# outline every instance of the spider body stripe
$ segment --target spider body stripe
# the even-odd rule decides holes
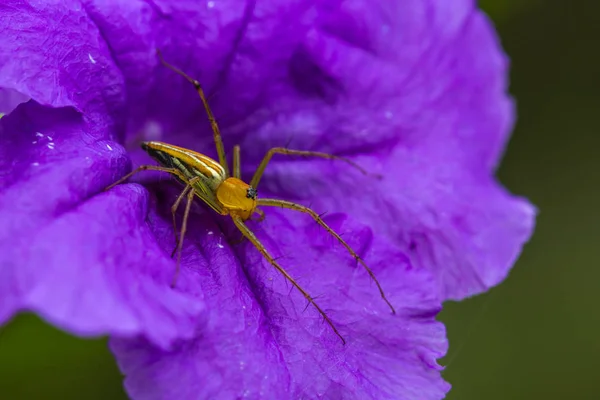
[[[227,178],[226,172],[221,165],[210,157],[194,151],[162,142],[154,141],[142,142],[142,148],[153,158],[163,165],[180,169],[191,179],[196,176],[200,176],[209,186],[215,190],[219,185],[223,181]]]
[[[181,179],[181,176],[176,176],[177,180],[186,186],[191,181],[191,185],[195,194],[215,211],[223,215],[227,214],[220,205],[216,197],[216,190],[226,178],[226,173],[219,163],[209,157],[191,150],[165,143],[156,141],[150,141],[141,143],[142,149],[163,166],[169,168],[177,169],[185,179]]]

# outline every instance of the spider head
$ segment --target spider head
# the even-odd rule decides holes
[[[231,177],[221,183],[217,189],[216,193],[217,199],[229,214],[240,216],[244,220],[248,219],[253,213],[256,207],[257,191],[246,183],[237,178]]]

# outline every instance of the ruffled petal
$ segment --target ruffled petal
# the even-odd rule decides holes
[[[129,164],[122,147],[105,139],[109,134],[84,121],[77,112],[69,108],[49,109],[30,100],[0,120],[0,134],[2,138],[0,212],[0,272],[2,276],[0,287],[0,321],[5,321],[18,310],[34,311],[60,327],[80,335],[113,334],[127,336],[143,335],[157,345],[166,347],[176,338],[191,337],[204,305],[199,294],[191,295],[172,290],[168,285],[174,273],[174,263],[159,246],[147,219],[148,192],[136,185],[123,185],[105,193],[99,193],[125,171]]]
[[[347,220],[341,213],[325,218],[335,230],[348,233],[345,238],[369,263],[398,313],[392,315],[365,270],[354,262],[344,248],[307,217],[289,212],[267,210],[267,219],[259,226],[251,223],[260,238],[285,269],[310,293],[327,313],[348,343],[344,344],[296,289],[264,259],[250,243],[242,244],[237,251],[242,261],[230,263],[226,241],[217,231],[218,227],[207,219],[194,221],[190,238],[205,237],[187,241],[186,258],[198,251],[210,258],[224,260],[194,271],[203,277],[198,281],[206,295],[208,320],[198,331],[196,339],[180,342],[172,351],[162,351],[141,340],[112,340],[112,348],[126,377],[126,388],[133,399],[164,398],[279,398],[395,399],[402,398],[441,399],[449,386],[441,379],[436,359],[443,356],[447,345],[443,326],[434,319],[441,306],[435,294],[435,282],[428,272],[411,267],[408,259],[383,240],[373,236],[371,230]]]
[[[56,107],[70,106],[85,114],[86,118],[95,120],[97,124],[111,122],[117,124],[124,122],[123,108],[124,104],[123,79],[111,58],[110,51],[102,36],[80,1],[25,2],[13,0],[6,0],[0,6],[0,88],[13,90],[20,93],[24,99],[31,98],[41,104]],[[7,93],[0,93],[0,106],[4,103]],[[7,113],[12,109],[1,109],[0,112]]]
[[[351,158],[372,172],[386,175],[382,183],[368,183],[342,163],[302,160],[276,156],[266,172],[262,190],[274,196],[311,203],[321,211],[342,211],[352,214],[381,234],[387,235],[411,257],[414,264],[436,271],[442,296],[457,299],[481,292],[503,280],[533,229],[536,210],[525,200],[510,196],[492,177],[513,124],[513,104],[506,92],[507,61],[487,19],[470,0],[455,2],[450,6],[442,0],[372,3],[327,1],[307,3],[303,1],[240,2],[232,1],[208,2],[204,8],[193,2],[125,2],[118,5],[94,2],[90,12],[110,44],[117,62],[123,69],[130,95],[130,138],[158,139],[216,156],[212,136],[202,105],[190,84],[160,64],[153,51],[159,47],[168,61],[203,82],[228,150],[235,144],[241,144],[244,176],[248,180],[267,149],[277,146],[328,152]],[[139,152],[133,155],[136,163],[146,159]]]
[[[90,1],[38,6],[15,4],[0,9],[17,28],[0,23],[0,88],[13,90],[46,106],[73,108],[49,109],[30,101],[1,119],[0,212],[8,217],[0,223],[1,320],[21,309],[32,309],[65,329],[84,335],[114,334],[113,348],[126,375],[129,393],[136,398],[183,398],[228,395],[357,398],[442,398],[447,389],[435,360],[446,352],[443,326],[434,320],[442,298],[459,298],[481,291],[502,280],[533,228],[534,210],[526,201],[510,196],[491,178],[512,124],[512,105],[505,92],[505,61],[488,23],[469,0],[450,3],[440,0],[372,3],[329,1],[294,1],[244,2],[231,0],[205,3],[206,8],[193,1],[115,2]],[[260,185],[260,193],[313,204],[317,211],[340,211],[352,216],[349,224],[338,217],[328,219],[370,263],[399,313],[392,317],[365,272],[341,247],[313,224],[273,211],[263,225],[252,225],[285,267],[321,304],[349,343],[344,347],[311,306],[304,311],[304,299],[247,244],[234,250],[227,243],[236,239],[219,234],[228,220],[202,212],[190,221],[180,280],[175,290],[168,288],[176,265],[168,256],[174,243],[169,210],[174,193],[153,190],[150,197],[137,185],[126,185],[98,194],[129,167],[122,148],[110,140],[121,136],[127,110],[127,140],[159,139],[215,155],[211,131],[191,85],[158,62],[155,50],[160,47],[167,60],[201,81],[206,89],[228,148],[240,142],[246,180],[270,146],[285,146],[346,156],[385,178],[364,177],[340,161],[274,159]],[[0,107],[11,109],[15,102],[2,95]],[[64,35],[55,29],[57,20],[65,23]]]

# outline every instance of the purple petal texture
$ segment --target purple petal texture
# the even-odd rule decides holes
[[[203,278],[199,280],[209,311],[208,322],[200,327],[196,339],[181,342],[169,351],[158,351],[143,341],[116,339],[112,341],[112,347],[126,376],[126,388],[132,398],[156,399],[163,398],[191,399],[218,398],[229,399],[246,397],[256,399],[319,398],[352,399],[438,399],[443,397],[449,386],[440,379],[436,360],[446,352],[444,327],[434,319],[441,305],[435,294],[435,282],[427,271],[412,268],[406,258],[387,243],[374,237],[370,229],[353,223],[343,214],[330,215],[326,220],[338,230],[349,234],[345,237],[369,262],[397,309],[397,315],[392,315],[363,268],[355,265],[347,252],[307,216],[269,210],[265,221],[260,225],[259,236],[276,257],[286,255],[278,260],[325,309],[347,341],[345,346],[311,306],[306,307],[306,301],[248,242],[238,248],[243,267],[232,256],[231,250],[211,220],[194,221],[191,237],[196,238],[187,242],[185,257]],[[210,262],[209,259],[228,261],[233,262]],[[206,260],[197,260],[199,252]]]
[[[160,139],[214,155],[212,136],[198,100],[189,83],[160,65],[152,50],[160,47],[168,60],[204,83],[228,148],[237,143],[242,144],[244,175],[247,179],[270,146],[285,146],[349,156],[374,172],[385,174],[383,182],[370,182],[341,164],[328,167],[326,162],[277,158],[270,165],[262,191],[280,197],[313,204],[320,211],[345,211],[390,238],[406,252],[416,266],[431,269],[436,275],[442,297],[457,299],[484,291],[503,280],[533,230],[535,210],[526,200],[509,195],[492,176],[512,127],[513,106],[506,92],[507,63],[489,22],[472,1],[416,0],[373,4],[363,1],[291,1],[245,2],[212,1],[199,8],[196,2],[124,2],[118,5],[95,1],[88,9],[106,38],[110,38],[112,52],[125,77],[131,101],[129,126],[136,138]],[[368,196],[356,196],[357,188],[368,187]],[[148,159],[135,156],[136,163]]]
[[[108,47],[101,34],[87,14],[80,1],[62,1],[30,2],[15,0],[7,0],[0,3],[0,61],[0,88],[17,92],[27,98],[32,98],[41,104],[56,107],[71,106],[84,113],[98,125],[114,119],[117,123],[123,108],[123,77],[112,61]],[[4,105],[7,94],[0,92],[0,106]],[[0,112],[6,113],[11,110],[2,109]]]
[[[111,333],[122,335],[143,335],[159,346],[167,346],[176,338],[191,337],[204,307],[200,296],[174,292],[168,286],[174,272],[174,264],[157,244],[147,220],[147,193],[140,187],[122,187],[110,193],[95,195],[125,172],[130,166],[122,147],[110,139],[124,134],[117,129],[125,126],[123,78],[111,59],[106,43],[79,2],[29,3],[19,1],[0,4],[0,79],[2,112],[11,112],[0,120],[0,216],[0,298],[0,321],[5,321],[20,309],[36,312],[62,328],[81,335],[97,335]],[[31,97],[32,101],[16,106]]]
[[[154,239],[151,227],[146,221],[148,202],[147,191],[136,185],[123,186],[106,193],[93,196],[115,180],[116,174],[122,174],[128,166],[124,152],[118,144],[105,140],[71,108],[50,109],[29,101],[0,120],[0,134],[2,138],[0,208],[2,216],[0,224],[0,297],[0,320],[4,321],[19,309],[33,310],[60,327],[81,335],[96,335],[110,333],[121,335],[145,334],[159,346],[168,346],[174,338],[191,337],[204,303],[198,297],[173,291],[168,286],[174,270],[172,262]]]
[[[113,349],[127,377],[126,387],[133,398],[349,398],[440,399],[448,389],[434,360],[446,353],[443,326],[433,321],[442,301],[479,293],[503,280],[533,229],[535,210],[526,200],[511,196],[492,178],[513,124],[513,105],[506,93],[507,63],[488,21],[469,0],[343,1],[138,1],[119,1],[45,2],[4,1],[0,7],[0,113],[9,113],[0,120],[0,322],[22,309],[35,311],[60,327],[80,335],[113,334]],[[399,313],[392,317],[365,272],[341,247],[306,216],[271,209],[264,223],[249,223],[282,264],[321,304],[349,343],[345,347],[300,295],[247,243],[232,247],[235,236],[228,221],[195,205],[186,241],[181,276],[174,291],[169,286],[176,264],[169,258],[174,242],[169,209],[177,192],[164,178],[155,185],[128,184],[101,192],[131,167],[123,148],[144,139],[161,140],[216,156],[212,135],[199,99],[190,84],[160,64],[154,50],[161,49],[166,59],[202,82],[221,127],[227,150],[240,143],[244,178],[248,180],[265,152],[274,146],[329,152],[352,159],[383,179],[363,175],[342,162],[274,157],[260,185],[260,194],[310,204],[318,211],[342,212],[327,219],[370,263]],[[140,150],[129,152],[134,164],[149,162]]]

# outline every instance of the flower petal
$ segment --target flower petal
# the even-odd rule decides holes
[[[399,144],[391,149],[387,146],[375,149],[375,153],[386,152],[386,157],[375,160],[365,157],[360,158],[362,165],[373,165],[371,171],[385,173],[384,181],[366,179],[348,168],[344,170],[330,168],[327,175],[320,166],[287,167],[272,165],[266,180],[268,193],[301,201],[310,201],[320,210],[341,210],[352,213],[379,232],[396,239],[417,266],[428,268],[436,273],[442,295],[446,298],[458,299],[484,291],[504,279],[533,230],[535,210],[526,200],[512,197],[489,175],[510,126],[511,105],[504,93],[504,64],[486,20],[478,13],[466,16],[459,31],[449,42],[436,44],[444,50],[430,50],[421,57],[407,85],[415,92],[396,97],[403,103],[412,98],[420,104],[413,108],[426,116],[411,118],[405,113],[406,107],[396,107],[390,118],[406,126],[399,126]],[[316,52],[344,64],[345,45],[322,37]],[[378,78],[391,75],[369,69],[373,62],[350,63],[347,69],[362,76],[370,74]],[[482,48],[495,50],[496,54],[469,55]],[[325,70],[330,73],[336,72],[335,65]],[[462,53],[469,62],[460,60]],[[442,60],[435,55],[442,51]],[[326,183],[335,177],[334,184]],[[443,68],[440,63],[454,68]]]
[[[510,195],[491,178],[479,176],[455,165],[452,160],[430,162],[428,156],[398,147],[381,167],[385,171],[407,171],[411,172],[385,175],[383,179],[364,176],[350,167],[333,165],[325,166],[310,162],[279,164],[272,165],[261,192],[301,203],[310,202],[317,211],[344,211],[367,223],[376,232],[390,238],[408,255],[415,266],[429,269],[436,275],[442,298],[459,299],[482,292],[502,281],[509,272],[523,245],[531,235],[536,211],[526,200]],[[340,167],[346,167],[346,171],[340,172]]]
[[[114,121],[123,122],[123,83],[122,76],[113,63],[109,50],[94,23],[88,16],[80,1],[25,2],[16,0],[5,0],[0,7],[0,88],[9,89],[19,92],[25,98],[32,98],[41,104],[57,107],[71,106],[86,114],[87,118],[106,122],[105,116],[110,116]],[[0,112],[8,113],[11,109]]]
[[[185,294],[172,290],[168,285],[174,273],[174,263],[158,245],[147,220],[147,192],[137,185],[125,185],[95,196],[123,173],[129,164],[121,146],[107,140],[110,133],[84,121],[72,108],[50,109],[29,100],[0,120],[0,130],[2,139],[0,213],[3,217],[0,223],[0,282],[0,321],[4,322],[19,310],[33,310],[60,327],[80,335],[115,334],[129,336],[143,335],[158,346],[167,347],[175,338],[190,337],[196,326],[204,305],[197,295]]]
[[[153,53],[158,46],[167,60],[203,82],[220,125],[227,149],[238,142],[242,147],[244,177],[248,179],[267,150],[275,145],[327,152],[350,157],[372,171],[387,175],[383,183],[369,186],[371,192],[359,197],[356,188],[366,184],[344,165],[328,167],[323,161],[295,161],[276,155],[265,176],[264,190],[278,197],[313,203],[319,210],[346,211],[391,238],[413,257],[413,263],[436,272],[443,296],[455,299],[478,293],[503,280],[533,229],[535,209],[524,200],[510,196],[492,177],[512,127],[513,105],[507,94],[507,63],[490,24],[472,0],[449,3],[442,0],[411,0],[398,3],[274,1],[257,3],[232,0],[207,3],[206,9],[192,2],[119,3],[94,2],[90,12],[113,49],[118,64],[123,67],[131,102],[133,132],[215,155],[212,136],[198,97],[187,81],[160,65]]]
[[[440,377],[436,359],[444,355],[447,346],[443,326],[434,319],[441,306],[434,290],[435,281],[426,271],[412,268],[405,257],[379,238],[373,236],[369,229],[349,221],[341,214],[329,216],[326,221],[339,231],[353,233],[346,239],[369,263],[398,312],[392,315],[363,268],[355,264],[344,248],[306,216],[275,210],[267,210],[267,218],[261,225],[251,224],[274,256],[286,255],[278,261],[316,300],[327,313],[347,341],[345,346],[311,306],[306,307],[306,301],[248,242],[237,250],[244,264],[225,262],[212,263],[195,271],[203,277],[198,281],[206,295],[209,317],[193,340],[180,342],[172,351],[162,351],[141,340],[112,339],[112,348],[126,377],[126,388],[132,398],[280,398],[441,399],[449,387]],[[187,255],[199,251],[211,258],[229,260],[227,245],[211,221],[204,219],[193,222],[190,237],[197,238],[204,232],[214,232],[201,240],[191,239],[186,246]]]

